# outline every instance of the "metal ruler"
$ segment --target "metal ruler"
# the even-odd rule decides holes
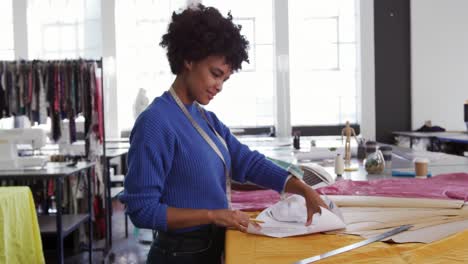
[[[308,258],[296,262],[293,264],[305,264],[318,261],[323,259],[329,257],[349,251],[366,245],[374,242],[383,240],[384,239],[399,233],[407,230],[413,226],[411,225],[403,225],[401,226],[393,229],[384,233],[356,243],[343,247],[333,250],[323,254]]]

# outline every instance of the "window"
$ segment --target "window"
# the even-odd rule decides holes
[[[129,97],[134,101],[139,88],[145,88],[150,99],[160,95],[169,88],[175,76],[171,73],[164,49],[159,46],[162,35],[166,32],[172,11],[186,7],[186,1],[154,1],[150,0],[140,1],[118,0],[116,4],[116,13],[117,65],[119,88],[119,110],[119,123],[123,129],[131,129],[135,118],[132,114],[132,104],[128,104]],[[257,126],[273,124],[273,74],[272,11],[271,0],[255,1],[243,1],[228,2],[202,1],[206,6],[215,5],[225,16],[230,9],[235,16],[235,23],[242,25],[242,33],[246,35],[250,42],[251,48],[249,52],[250,64],[244,64],[242,71],[233,75],[225,85],[222,92],[217,97],[207,108],[216,112],[228,126]],[[260,85],[255,81],[259,79],[266,80]],[[237,105],[242,101],[242,108]],[[249,9],[244,8],[249,5]]]
[[[291,111],[291,122],[293,126],[303,126],[334,125],[343,124],[347,121],[358,123],[357,86],[357,66],[356,61],[357,55],[356,32],[356,2],[351,0],[295,0],[289,2],[290,81]]]
[[[277,72],[275,65],[275,39],[287,39],[289,44],[289,54],[280,54],[289,59],[289,85],[285,85],[290,94],[291,125],[308,127],[317,126],[330,126],[343,124],[347,121],[358,123],[359,104],[357,78],[359,71],[357,61],[356,24],[356,6],[359,0],[288,0],[288,14],[289,20],[275,27],[274,0],[249,0],[227,1],[203,0],[203,5],[216,7],[224,16],[231,10],[236,24],[242,24],[242,32],[250,42],[249,58],[250,64],[244,63],[241,71],[232,75],[228,82],[224,84],[223,91],[206,108],[215,112],[225,124],[231,127],[262,127],[275,125],[277,119],[275,108],[282,109],[282,105],[276,106]],[[132,105],[140,88],[144,88],[150,101],[168,90],[175,76],[171,74],[164,49],[159,46],[160,38],[166,31],[172,12],[186,7],[186,0],[171,1],[167,0],[116,0],[116,32],[118,91],[118,116],[120,129],[131,129],[135,118]]]
[[[360,104],[358,78],[360,71],[357,56],[357,14],[359,0],[288,0],[288,20],[275,25],[274,5],[278,5],[278,1],[268,0],[251,1],[247,0],[229,1],[203,0],[204,5],[217,7],[224,16],[231,10],[236,24],[242,24],[242,32],[250,42],[249,58],[250,64],[243,63],[243,69],[232,76],[216,99],[206,107],[215,112],[229,127],[243,127],[256,128],[270,126],[281,121],[274,111],[290,104],[291,125],[297,127],[333,126],[349,122],[359,123]],[[172,12],[186,7],[187,0],[115,0],[116,53],[117,97],[108,100],[116,100],[118,107],[116,111],[120,129],[130,129],[134,123],[133,103],[140,88],[144,88],[150,100],[167,90],[175,77],[170,71],[165,52],[159,45],[162,36],[166,31]],[[99,58],[102,54],[102,33],[101,8],[102,0],[27,0],[29,59]],[[1,0],[0,5],[0,60],[14,59],[13,0]],[[289,59],[289,83],[278,84],[276,62],[274,58],[279,55]],[[290,102],[279,106],[275,97],[277,86],[289,88]],[[275,39],[286,40],[289,47],[289,54],[276,54]],[[285,9],[276,11],[280,16],[284,15]]]
[[[44,1],[36,0],[29,0],[28,5],[28,21],[29,57],[36,59],[75,59],[81,57],[89,59],[96,59],[101,57],[101,42],[100,1],[92,0],[69,0],[65,1],[57,0]]]
[[[241,33],[246,36],[250,46],[249,55],[250,64],[244,63],[242,66],[242,70],[232,75],[230,79],[223,85],[223,90],[206,108],[215,112],[225,124],[231,127],[247,127],[270,126],[274,125],[274,115],[275,93],[274,76],[273,11],[272,0],[262,0],[252,1],[248,0],[226,1],[207,0],[202,2],[208,6],[213,6],[219,9],[222,14],[226,16],[229,11],[232,11],[234,23],[242,25]]]
[[[164,49],[158,45],[164,33],[165,34],[173,11],[177,11],[186,5],[186,0],[116,0],[116,46],[118,85],[118,120],[120,128],[124,130],[128,130],[132,128],[135,118],[133,114],[133,103],[140,88],[145,89],[150,100],[155,97],[160,96],[164,91],[168,90],[175,76],[171,73]]]
[[[13,25],[13,17],[12,0],[2,0],[0,3],[0,33],[1,31],[0,40],[0,60],[14,60],[14,48]]]

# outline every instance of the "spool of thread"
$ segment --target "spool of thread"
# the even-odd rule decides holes
[[[345,164],[344,160],[340,154],[338,153],[336,157],[335,158],[335,164],[334,169],[337,176],[341,176],[344,172]]]

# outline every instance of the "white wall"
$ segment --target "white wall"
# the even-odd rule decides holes
[[[411,0],[411,54],[412,86],[412,128],[416,129],[423,125],[425,120],[432,120],[432,124],[441,126],[449,130],[466,130],[463,118],[463,102],[468,99],[468,0]]]

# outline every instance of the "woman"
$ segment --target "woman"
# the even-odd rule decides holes
[[[223,83],[228,80],[231,74],[240,69],[243,61],[248,62],[248,42],[240,32],[240,26],[233,24],[231,14],[224,18],[216,8],[197,5],[178,14],[174,13],[167,32],[159,45],[166,48],[171,71],[177,76],[168,92],[155,99],[137,119],[131,134],[127,176],[125,182],[125,192],[122,199],[127,205],[131,221],[138,227],[156,230],[156,236],[148,256],[147,263],[220,263],[224,245],[225,227],[245,232],[250,222],[247,214],[229,209],[230,178],[240,182],[250,181],[277,191],[300,194],[305,197],[308,211],[307,226],[311,223],[313,213],[320,212],[319,206],[327,207],[314,190],[255,151],[240,143],[214,113],[205,110],[198,105],[207,105],[222,89]]]

